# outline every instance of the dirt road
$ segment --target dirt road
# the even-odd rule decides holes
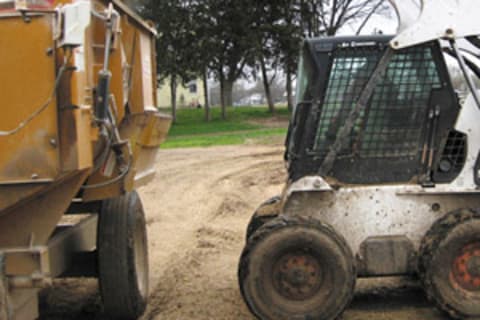
[[[152,296],[144,320],[161,319],[253,319],[241,299],[236,278],[237,262],[244,243],[244,232],[250,216],[257,205],[266,199],[280,193],[285,177],[281,146],[242,146],[196,149],[168,150],[160,152],[157,177],[154,182],[140,190],[147,216],[150,247],[151,292]],[[445,320],[426,300],[415,282],[411,280],[388,279],[380,281],[359,281],[354,301],[341,319],[346,320],[380,319],[387,320]],[[42,320],[53,319],[103,319],[95,280],[62,280],[55,282],[54,287],[43,291],[41,296]]]

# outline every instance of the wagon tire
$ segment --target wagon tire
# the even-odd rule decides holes
[[[99,216],[97,239],[98,261],[99,288],[105,314],[111,318],[130,320],[139,318],[145,311],[148,298],[148,281],[149,277],[148,268],[148,252],[147,233],[144,212],[140,198],[137,193],[134,191],[123,196],[103,201]]]

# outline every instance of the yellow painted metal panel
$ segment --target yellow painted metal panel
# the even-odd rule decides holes
[[[88,174],[88,171],[80,171],[75,174],[63,177],[54,183],[41,189],[38,193],[26,198],[10,209],[4,210],[0,212],[0,249],[13,248],[25,248],[31,246],[41,246],[46,244],[56,225],[68,207],[78,191]]]
[[[20,18],[0,18],[0,108],[1,112],[0,123],[0,131],[12,130],[48,101],[53,92],[55,80],[55,60],[53,38],[51,27],[51,16],[39,16],[31,18],[30,22],[25,22]],[[20,131],[10,136],[0,136],[0,181],[23,181],[55,178],[59,173],[60,168],[58,151],[56,142],[58,138],[57,129],[57,112],[55,96],[44,112],[43,112]]]
[[[37,201],[35,197],[46,193],[60,181],[61,177],[77,173],[82,170],[90,174],[87,185],[107,184],[103,187],[86,190],[77,194],[87,200],[98,200],[117,196],[132,189],[135,181],[142,180],[153,172],[156,149],[165,138],[170,124],[170,118],[159,115],[154,108],[156,101],[156,77],[154,31],[114,0],[115,7],[120,11],[120,30],[115,30],[113,47],[111,51],[109,69],[112,73],[111,90],[118,123],[121,127],[122,138],[130,141],[133,158],[131,172],[117,182],[108,184],[121,171],[118,163],[114,164],[113,175],[106,175],[101,169],[91,173],[92,167],[103,168],[104,157],[100,157],[106,147],[104,140],[99,138],[99,129],[93,118],[93,93],[97,84],[97,76],[104,60],[105,24],[97,18],[92,18],[92,22],[85,32],[85,46],[74,48],[69,63],[72,67],[63,77],[59,89],[46,109],[22,130],[11,137],[0,137],[0,203],[0,215],[22,201]],[[0,17],[0,87],[2,115],[0,119],[0,130],[8,130],[25,119],[34,112],[53,94],[56,72],[63,60],[63,50],[56,48],[53,38],[54,28],[53,15],[32,15],[30,23],[19,17]],[[106,1],[92,1],[96,11],[104,11]],[[124,159],[130,159],[129,150],[125,144]],[[126,135],[123,129],[129,124],[133,126]],[[58,0],[55,4],[72,2],[69,0]]]

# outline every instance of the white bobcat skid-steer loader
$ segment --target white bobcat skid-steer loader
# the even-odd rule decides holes
[[[288,182],[282,195],[264,203],[253,216],[247,232],[247,242],[241,258],[238,273],[241,292],[252,313],[260,319],[312,319],[331,320],[338,317],[351,300],[357,278],[418,275],[428,296],[441,309],[456,319],[480,319],[480,190],[480,99],[472,77],[480,77],[480,66],[474,50],[480,49],[477,0],[424,0],[416,15],[404,8],[406,0],[394,4],[401,21],[398,36],[341,37],[310,39],[305,41],[297,83],[297,104],[288,132],[286,157],[289,173]],[[466,99],[460,99],[453,87],[447,67],[446,56],[455,59],[470,90]],[[459,48],[468,45],[468,51]]]

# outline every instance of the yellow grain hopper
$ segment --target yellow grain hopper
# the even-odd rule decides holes
[[[148,293],[148,260],[145,221],[142,205],[134,189],[152,179],[156,153],[170,126],[170,118],[159,113],[156,108],[155,30],[119,1],[81,0],[0,0],[0,307],[0,319],[34,319],[38,317],[37,292],[55,277],[76,276],[98,276],[105,314],[115,318],[132,319],[138,317],[144,310]]]

